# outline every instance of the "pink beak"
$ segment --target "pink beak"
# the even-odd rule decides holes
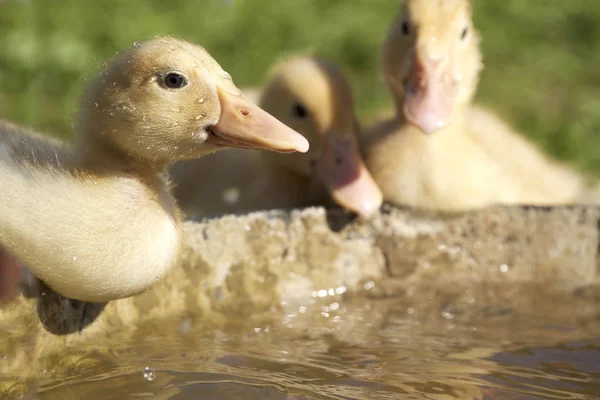
[[[453,102],[455,94],[455,90],[451,80],[445,80],[445,67],[438,61],[427,59],[427,62],[422,62],[417,54],[408,83],[405,97],[404,114],[407,120],[418,127],[424,132],[428,134],[433,133],[449,125],[451,122],[453,111]]]
[[[362,216],[367,217],[379,209],[383,200],[382,193],[364,164],[355,139],[350,135],[343,137],[327,137],[320,157],[317,162],[317,172],[335,201],[341,206]]]

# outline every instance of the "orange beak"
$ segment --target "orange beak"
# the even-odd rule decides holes
[[[317,172],[335,201],[341,206],[362,216],[367,217],[379,209],[382,203],[383,197],[381,192],[365,165],[359,152],[356,140],[350,136],[343,137],[333,137],[327,138],[320,156],[317,162]]]
[[[241,93],[233,94],[217,86],[217,91],[221,108],[220,118],[217,124],[213,126],[212,131],[213,135],[208,139],[210,143],[226,147],[232,147],[275,151],[280,152],[307,152],[309,148],[309,143],[303,136],[285,125],[265,111],[253,104]]]
[[[408,83],[405,97],[404,114],[407,120],[418,127],[424,132],[429,134],[443,128],[451,123],[454,105],[455,90],[450,80],[445,79],[445,67],[438,61],[429,60],[425,63],[420,61],[420,57],[417,54]]]

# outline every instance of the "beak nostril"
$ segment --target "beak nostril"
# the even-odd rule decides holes
[[[243,116],[247,116],[251,113],[247,110],[240,110],[240,112]]]
[[[335,160],[335,164],[337,165],[341,165],[343,162],[342,158],[336,158]]]

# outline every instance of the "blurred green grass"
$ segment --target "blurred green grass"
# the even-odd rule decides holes
[[[387,93],[382,86],[379,71],[379,47],[398,6],[398,0],[349,1],[345,0],[228,0],[193,1],[189,0],[100,0],[85,2],[81,0],[0,0],[0,117],[16,121],[62,137],[70,137],[72,119],[84,79],[118,51],[157,34],[172,34],[203,45],[230,72],[239,87],[260,84],[272,63],[296,51],[313,50],[345,66],[355,86],[360,114],[364,117],[389,104]],[[476,25],[483,35],[484,69],[477,100],[489,106],[552,154],[573,163],[584,170],[600,176],[600,3],[589,0],[474,0]]]

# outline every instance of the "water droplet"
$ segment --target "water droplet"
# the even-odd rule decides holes
[[[133,46],[137,48],[141,48],[142,47],[142,43],[135,41],[133,44]]]
[[[223,70],[222,69],[221,74],[224,78],[228,80],[232,80],[232,77],[231,76],[227,71]]]
[[[453,319],[453,314],[448,311],[443,311],[441,314],[443,318],[449,320]]]
[[[78,259],[77,256],[73,256],[73,260],[76,261]]]
[[[222,193],[222,198],[224,202],[231,205],[235,204],[239,201],[241,194],[241,192],[239,188],[235,187],[225,189]]]
[[[259,333],[263,330],[260,328],[254,328],[254,332],[257,333]]]
[[[192,327],[192,322],[190,318],[185,318],[182,322],[180,327],[180,331],[184,334],[185,334],[189,333]]]
[[[375,283],[374,281],[370,281],[364,284],[364,290],[370,290],[374,288],[375,287]]]
[[[204,96],[202,96],[198,99],[198,103],[201,104],[205,103],[206,99]]]
[[[500,271],[503,273],[506,273],[508,270],[508,265],[504,264],[503,263],[500,267]]]
[[[196,116],[195,119],[195,120],[199,120],[205,117],[207,115],[203,114],[200,114]]]
[[[335,289],[335,293],[339,295],[342,294],[344,294],[347,290],[348,289],[344,286],[341,286]]]
[[[99,106],[97,102],[94,103],[95,108],[98,108]]]
[[[155,380],[156,378],[155,370],[154,369],[147,366],[147,367],[144,368],[143,373],[144,379],[149,382],[151,382]]]

